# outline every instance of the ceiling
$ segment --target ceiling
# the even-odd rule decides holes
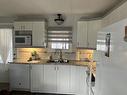
[[[124,1],[127,1],[127,0],[0,0],[0,16],[11,16],[28,15],[36,15],[53,14],[61,13],[66,14],[79,14],[90,15],[101,16],[105,15],[108,11],[119,5]]]

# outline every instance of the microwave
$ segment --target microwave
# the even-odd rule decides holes
[[[31,46],[32,44],[32,35],[15,35],[15,46]]]

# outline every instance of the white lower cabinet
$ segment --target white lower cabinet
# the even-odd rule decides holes
[[[43,92],[48,93],[57,93],[64,94],[69,93],[69,87],[70,73],[70,66],[68,65],[69,66],[65,65],[44,65],[44,87]]]
[[[70,90],[71,94],[82,95],[87,95],[86,89],[87,91],[86,86],[87,88],[86,79],[86,67],[80,66],[71,66],[71,73],[70,86]]]
[[[57,65],[57,93],[64,94],[69,94],[70,92],[70,66],[68,65]]]
[[[44,82],[44,70],[43,65],[30,65],[31,75],[31,92],[42,92],[44,88],[44,84],[43,86]]]
[[[70,89],[70,69],[71,71],[70,67],[72,66],[68,65],[56,65],[52,64],[54,65],[48,64],[50,65],[32,65],[31,74],[31,91],[34,92],[50,93],[68,94],[71,92]]]
[[[70,70],[70,94],[76,94],[76,93],[78,90],[78,84],[77,73],[76,75],[77,71],[77,66],[75,66],[71,65]]]
[[[86,77],[86,67],[80,66],[75,67],[77,68],[76,76],[78,76],[76,78],[77,82],[78,90],[77,88],[76,94],[79,95],[87,95],[87,90]]]
[[[10,86],[10,90],[16,90],[25,91],[29,91],[30,89],[30,82],[29,84],[30,80],[29,77],[30,79],[29,74],[30,76],[29,71],[29,65],[23,64],[10,64],[9,67],[9,78]]]
[[[43,83],[44,87],[42,91],[46,93],[56,93],[57,91],[57,76],[56,69],[57,71],[56,66],[57,65],[44,65],[44,85]]]
[[[66,94],[84,95],[88,95],[86,93],[86,85],[87,87],[86,80],[86,67],[70,65],[47,64],[41,65],[43,64],[32,64],[28,65],[22,64],[13,64],[9,66],[10,70],[10,86],[11,90],[29,90],[32,92],[49,93]],[[29,77],[30,75],[30,79]]]

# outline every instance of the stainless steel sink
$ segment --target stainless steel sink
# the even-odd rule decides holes
[[[69,63],[69,60],[64,59],[62,60],[48,60],[47,63]]]

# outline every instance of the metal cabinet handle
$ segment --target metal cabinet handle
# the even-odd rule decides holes
[[[89,42],[87,42],[87,46],[89,46]]]
[[[77,46],[79,46],[79,42],[77,42]]]
[[[59,70],[59,67],[57,67],[57,70]]]
[[[31,65],[29,66],[30,70],[32,70],[32,66]]]
[[[25,29],[25,25],[24,24],[23,29]]]
[[[21,25],[21,29],[22,31],[22,27]]]
[[[54,70],[56,70],[56,67],[54,67]]]

